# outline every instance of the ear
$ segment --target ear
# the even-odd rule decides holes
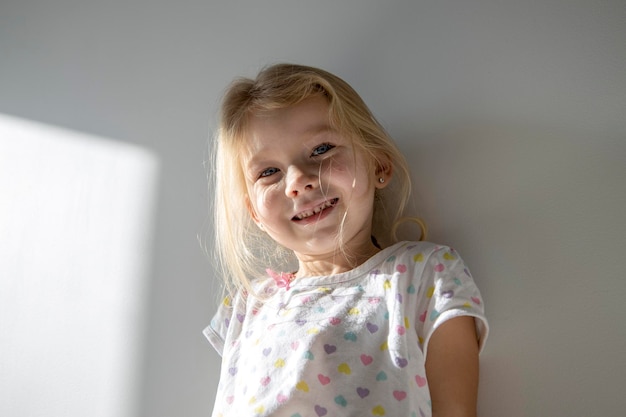
[[[376,188],[381,189],[386,187],[389,183],[392,177],[393,173],[393,165],[389,159],[386,157],[376,162],[375,177],[375,182]]]

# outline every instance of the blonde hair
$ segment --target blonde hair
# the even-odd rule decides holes
[[[366,155],[372,167],[391,167],[393,174],[390,184],[384,189],[377,191],[374,203],[373,235],[382,248],[396,242],[395,230],[407,205],[411,189],[410,175],[405,158],[355,90],[339,77],[318,68],[291,64],[277,64],[262,70],[255,79],[239,78],[233,81],[223,97],[218,131],[214,151],[213,178],[215,186],[213,205],[215,237],[214,241],[219,269],[223,273],[227,291],[231,294],[239,290],[252,291],[249,279],[263,275],[267,267],[276,267],[286,272],[293,265],[294,257],[291,251],[277,244],[254,224],[247,209],[247,189],[240,156],[246,145],[249,116],[292,106],[312,96],[322,94],[328,101],[330,123],[339,133],[352,140],[354,146]],[[413,218],[421,228],[421,239],[425,237],[425,227],[421,220]]]

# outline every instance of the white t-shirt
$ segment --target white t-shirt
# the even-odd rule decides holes
[[[488,333],[482,298],[465,264],[453,249],[424,242],[401,242],[383,250],[355,269],[336,275],[295,279],[288,288],[278,286],[270,277],[254,282],[258,291],[270,297],[263,302],[239,294],[233,299],[225,299],[204,334],[222,357],[221,374],[213,416],[235,417],[258,416],[304,417],[343,416],[431,416],[430,396],[425,371],[425,361],[429,339],[435,329],[448,319],[459,316],[474,316],[481,350]]]

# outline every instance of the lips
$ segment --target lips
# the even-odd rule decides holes
[[[338,202],[338,198],[333,198],[335,199],[328,200],[324,202],[318,206],[312,209],[303,211],[295,215],[291,220],[298,221],[303,220],[312,216],[320,214],[324,210],[331,207],[335,206]]]

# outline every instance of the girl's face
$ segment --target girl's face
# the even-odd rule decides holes
[[[243,167],[246,178],[249,210],[254,221],[278,243],[294,251],[299,258],[314,258],[336,253],[340,234],[346,248],[357,248],[370,244],[374,194],[376,188],[381,188],[388,184],[379,182],[379,177],[389,180],[389,173],[371,168],[366,157],[352,146],[351,141],[330,127],[328,103],[323,96],[315,96],[291,107],[251,117],[249,128],[249,147],[243,158]]]

